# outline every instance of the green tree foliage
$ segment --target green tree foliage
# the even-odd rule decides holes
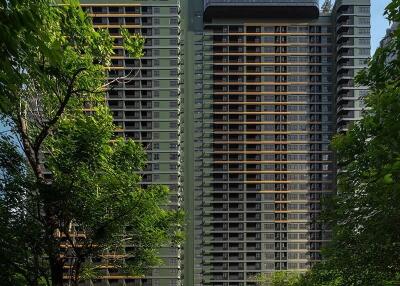
[[[324,253],[325,260],[306,275],[304,285],[335,285],[339,286],[392,285],[399,285],[398,274],[400,270],[400,143],[400,56],[400,29],[393,32],[392,38],[386,46],[377,50],[367,69],[358,74],[357,81],[360,85],[369,86],[370,91],[365,100],[366,110],[361,121],[353,125],[347,133],[335,137],[332,144],[336,151],[340,173],[338,177],[338,193],[326,205],[325,219],[333,228],[333,240]],[[395,0],[390,3],[386,10],[386,14],[389,20],[398,22],[400,18],[400,0]]]
[[[284,271],[280,271],[278,272],[273,273],[269,274],[266,274],[262,273],[256,276],[254,280],[255,280],[258,286],[299,286],[301,275],[300,273]]]
[[[160,263],[157,251],[160,246],[172,243],[179,243],[181,239],[180,226],[183,213],[165,208],[168,203],[168,188],[160,186],[141,189],[139,172],[144,169],[146,156],[140,145],[132,141],[113,137],[114,127],[110,113],[105,103],[105,72],[111,62],[113,41],[106,31],[94,29],[90,20],[76,1],[26,0],[0,0],[0,35],[7,40],[0,45],[0,118],[11,131],[0,135],[0,267],[1,285],[62,285],[63,275],[68,277],[74,284],[101,274],[98,258],[123,274],[143,275],[149,267]],[[141,57],[144,40],[140,36],[130,35],[122,28],[125,48],[133,58]]]

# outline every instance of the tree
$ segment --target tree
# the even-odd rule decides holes
[[[368,68],[358,74],[357,79],[358,84],[369,86],[370,92],[365,99],[366,109],[361,120],[353,125],[346,134],[336,135],[332,144],[337,153],[338,164],[340,171],[338,178],[338,193],[325,204],[326,208],[324,219],[333,227],[333,240],[325,250],[323,257],[326,260],[306,276],[310,285],[331,285],[350,286],[373,285],[390,285],[393,281],[397,281],[400,270],[400,209],[399,205],[400,197],[400,85],[400,60],[398,56],[400,49],[400,30],[396,29],[386,47],[379,48],[370,62]],[[397,22],[400,20],[400,0],[394,0],[386,7],[386,14],[389,20]]]
[[[267,274],[261,273],[255,277],[255,280],[259,286],[300,286],[299,283],[301,278],[301,274],[300,273],[284,271],[274,272],[276,273]]]
[[[79,281],[101,275],[101,264],[105,263],[123,274],[142,275],[149,267],[160,263],[157,253],[160,246],[180,241],[181,212],[164,208],[168,201],[168,188],[160,186],[141,189],[139,172],[144,169],[146,156],[139,143],[114,137],[112,118],[104,100],[104,92],[106,87],[105,72],[110,65],[113,52],[113,42],[107,31],[94,29],[90,20],[75,0],[55,1],[10,0],[0,2],[0,35],[14,35],[11,39],[0,46],[0,119],[10,128],[9,132],[0,135],[0,264],[5,271],[1,271],[0,277],[5,285],[63,285],[63,278],[69,278],[76,286]],[[121,28],[125,50],[134,58],[141,57],[144,40],[139,36],[130,34]]]

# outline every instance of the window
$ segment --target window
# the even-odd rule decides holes
[[[370,18],[366,17],[361,17],[363,18],[358,18],[358,20],[359,24],[364,25],[369,25],[370,23]]]
[[[365,14],[369,14],[370,12],[370,7],[368,6],[359,6],[358,9],[360,13]]]
[[[170,35],[178,35],[178,28],[170,28]]]
[[[370,43],[370,39],[368,38],[360,38],[359,40],[359,44],[362,45],[369,45]]]
[[[359,49],[360,56],[361,55],[370,55],[370,50],[368,49]]]
[[[359,65],[367,65],[368,63],[368,59],[359,59],[358,62]]]
[[[359,34],[366,35],[370,34],[370,29],[368,28],[360,28],[359,30]]]

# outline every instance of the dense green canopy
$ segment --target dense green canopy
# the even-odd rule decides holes
[[[9,130],[0,135],[0,268],[1,285],[62,285],[63,275],[74,283],[101,275],[100,264],[104,263],[117,269],[122,274],[143,275],[148,268],[161,262],[158,256],[158,250],[161,246],[179,243],[181,239],[180,226],[182,215],[180,211],[168,209],[169,190],[161,185],[141,189],[139,172],[145,167],[146,154],[139,143],[114,137],[114,127],[111,115],[105,103],[106,71],[110,65],[113,52],[113,41],[107,31],[94,29],[90,19],[82,10],[77,1],[25,0],[2,0],[0,4],[0,37],[6,41],[0,45],[0,118]],[[137,35],[130,35],[126,30],[121,28],[125,49],[133,59],[142,56],[143,38]],[[99,257],[104,261],[97,263]]]

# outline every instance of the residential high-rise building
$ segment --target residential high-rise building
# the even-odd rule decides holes
[[[371,54],[370,41],[370,1],[354,0],[337,0],[332,14],[335,32],[334,36],[336,53],[335,55],[336,63],[336,79],[335,94],[337,106],[337,132],[345,132],[349,124],[361,118],[364,106],[363,99],[367,93],[367,87],[357,86],[354,81],[356,74],[362,69],[366,67]]]
[[[144,186],[151,184],[160,184],[169,186],[171,193],[171,204],[167,207],[176,208],[180,207],[181,195],[179,164],[180,133],[179,129],[180,97],[179,77],[180,69],[179,51],[180,41],[179,29],[180,13],[179,0],[149,0],[145,1],[121,0],[116,1],[106,0],[81,0],[82,6],[93,19],[94,26],[98,28],[107,29],[114,40],[114,50],[115,54],[112,58],[112,68],[108,73],[110,87],[107,93],[107,100],[114,117],[114,121],[118,128],[115,135],[130,138],[142,143],[148,155],[147,169],[142,173],[142,182]],[[90,281],[94,285],[180,285],[181,275],[180,265],[181,249],[167,246],[159,251],[164,264],[154,269],[142,280],[120,274],[117,269],[104,267],[98,281]],[[123,49],[120,27],[127,28],[130,33],[143,35],[145,39],[144,55],[140,60],[129,58]],[[101,263],[105,262],[108,254],[104,254]]]
[[[185,194],[193,189],[192,200],[193,211],[189,209],[190,218],[194,221],[190,234],[194,245],[190,252],[191,261],[187,261],[186,249],[185,256],[185,285],[241,286],[254,285],[254,276],[259,273],[267,273],[280,270],[305,271],[321,258],[320,249],[330,238],[330,232],[317,221],[321,208],[320,200],[336,190],[336,169],[333,154],[329,147],[332,135],[338,131],[343,133],[351,122],[360,118],[363,106],[362,99],[366,89],[355,85],[354,77],[358,71],[366,66],[366,61],[370,55],[370,0],[337,0],[331,11],[320,12],[317,0],[205,0],[188,2],[181,18],[189,23],[184,24],[185,104],[185,132],[187,122],[192,122],[189,130],[194,130],[193,140],[184,145],[193,144],[191,162],[187,162],[185,153],[185,183]]]
[[[172,188],[171,207],[183,207],[186,214],[186,240],[182,249],[166,247],[160,251],[165,263],[141,280],[120,276],[112,269],[106,269],[102,280],[92,281],[96,285],[182,285],[245,286],[254,285],[255,274],[283,270],[304,271],[321,259],[320,249],[330,238],[330,232],[317,221],[321,209],[320,200],[336,190],[336,170],[334,157],[329,145],[333,133],[346,131],[350,123],[361,117],[366,89],[353,83],[355,74],[365,66],[370,53],[370,0],[337,0],[331,12],[327,7],[322,13],[316,0],[82,0],[82,5],[90,14],[96,27],[107,28],[115,39],[115,55],[109,79],[128,76],[128,80],[115,81],[108,93],[108,102],[118,126],[118,135],[132,138],[143,143],[149,153],[149,167],[143,174],[144,184],[166,184]],[[134,33],[140,33],[146,38],[145,55],[141,60],[127,58],[121,46],[120,25]]]

